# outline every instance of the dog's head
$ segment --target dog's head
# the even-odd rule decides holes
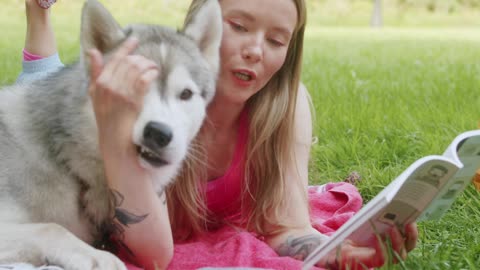
[[[166,27],[149,25],[132,25],[122,28],[105,8],[97,0],[88,0],[84,6],[82,17],[81,42],[82,52],[80,60],[88,69],[89,65],[87,51],[93,48],[98,49],[107,59],[128,36],[135,36],[139,41],[139,45],[135,52],[156,62],[159,67],[160,73],[159,77],[151,86],[145,97],[143,109],[135,124],[133,132],[133,142],[137,147],[140,164],[153,172],[156,176],[155,184],[158,191],[174,177],[188,151],[189,145],[201,126],[206,113],[206,107],[214,95],[216,78],[219,67],[219,49],[221,40],[222,24],[220,8],[217,0],[206,0],[204,5],[193,14],[182,30],[176,31]]]

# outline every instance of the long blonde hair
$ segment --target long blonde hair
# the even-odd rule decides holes
[[[286,194],[286,181],[284,171],[288,164],[295,164],[294,149],[294,121],[296,102],[300,81],[303,50],[303,43],[306,20],[306,8],[304,0],[293,0],[296,6],[297,12],[297,24],[291,39],[284,64],[263,89],[246,101],[249,111],[249,130],[245,166],[244,196],[242,197],[243,205],[248,208],[248,221],[247,228],[265,235],[273,232],[265,230],[265,226],[275,224],[277,228],[287,227],[289,223],[281,223],[281,212]],[[209,221],[202,185],[206,183],[200,180],[205,178],[204,165],[191,154],[185,160],[185,164],[177,179],[167,192],[169,212],[175,239],[185,239],[191,235],[204,232]],[[193,0],[189,9],[186,21],[204,4],[205,0]],[[195,152],[202,154],[200,146],[202,139],[199,135],[192,145]]]

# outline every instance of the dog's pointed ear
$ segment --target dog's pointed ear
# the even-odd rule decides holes
[[[87,0],[84,5],[82,10],[80,39],[81,43],[81,57],[86,63],[88,68],[88,56],[87,54],[90,49],[96,48],[103,54],[113,49],[126,38],[126,36],[121,27],[106,8],[96,0]]]
[[[220,51],[220,47],[222,36],[222,16],[220,6],[218,0],[201,0],[197,1],[193,1],[189,9],[182,31],[184,33],[195,41],[200,49],[204,57],[207,60],[213,72],[218,73],[219,69]]]

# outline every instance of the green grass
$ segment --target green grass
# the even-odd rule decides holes
[[[448,9],[448,0],[434,0],[430,1],[440,4],[438,9],[434,12],[429,11],[425,5],[415,5],[411,7],[397,5],[402,0],[396,1],[383,1],[383,18],[384,24],[388,26],[428,27],[478,27],[480,23],[478,19],[480,12],[479,8],[471,8],[464,6],[459,6],[454,9]],[[368,26],[371,20],[372,6],[374,1],[368,0],[363,1],[349,0],[314,0],[308,1],[310,23],[317,24],[335,26]],[[419,2],[411,0],[410,3]]]
[[[321,183],[342,180],[350,171],[357,170],[364,179],[358,186],[366,201],[376,195],[380,190],[418,158],[431,154],[441,154],[453,138],[460,132],[477,128],[480,117],[480,31],[473,28],[389,28],[378,30],[357,27],[349,28],[324,28],[314,23],[309,26],[306,39],[303,80],[312,95],[316,116],[314,130],[319,142],[313,146],[310,174],[312,183]],[[480,193],[469,187],[443,219],[437,222],[424,222],[419,224],[420,238],[417,248],[403,264],[385,268],[402,269],[477,269],[480,262]],[[14,0],[7,2],[0,0],[2,7],[0,14],[3,35],[0,41],[0,85],[13,82],[20,70],[20,51],[23,45],[24,29],[23,0]],[[129,22],[141,22],[163,23],[174,27],[180,25],[185,4],[171,1],[169,6],[162,6],[162,1],[152,7],[150,0],[123,1],[121,6],[118,1],[103,0],[122,24]],[[67,63],[75,60],[78,53],[78,38],[81,1],[60,1],[54,9],[54,24],[62,57]],[[313,18],[313,22],[330,19]]]
[[[316,114],[314,130],[319,142],[313,147],[310,173],[313,183],[342,180],[351,170],[359,171],[364,180],[358,187],[366,200],[370,199],[414,161],[424,155],[441,154],[456,135],[463,131],[477,128],[480,117],[480,31],[456,29],[424,29],[420,30],[386,29],[379,31],[368,29],[323,29],[319,28],[309,32],[307,39],[303,78],[312,96]],[[452,210],[439,222],[427,222],[419,224],[421,237],[418,247],[410,256],[403,268],[399,265],[394,269],[475,269],[480,263],[480,230],[478,226],[480,219],[480,193],[470,188],[455,204]]]
[[[21,49],[24,43],[25,25],[25,15],[24,0],[0,0],[0,23],[3,35],[0,39],[0,54],[3,60],[0,63],[1,76],[0,81],[0,85],[14,81],[21,67],[20,61],[21,57]],[[185,0],[164,0],[156,2],[152,7],[152,1],[146,0],[125,1],[109,0],[100,0],[115,16],[116,19],[123,25],[130,23],[161,23],[176,28],[182,25],[182,19],[189,2]],[[53,9],[53,16],[52,21],[59,44],[59,52],[62,59],[67,63],[76,60],[79,50],[79,37],[81,8],[84,1],[74,0],[59,0]]]

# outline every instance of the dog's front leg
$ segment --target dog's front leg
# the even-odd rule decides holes
[[[53,223],[43,224],[20,224],[2,223],[0,226],[0,263],[11,263],[24,262],[39,266],[47,264],[57,265],[67,270],[98,270],[103,269],[122,270],[126,270],[125,265],[116,257],[110,253],[96,249],[82,241],[70,232],[61,226]]]

